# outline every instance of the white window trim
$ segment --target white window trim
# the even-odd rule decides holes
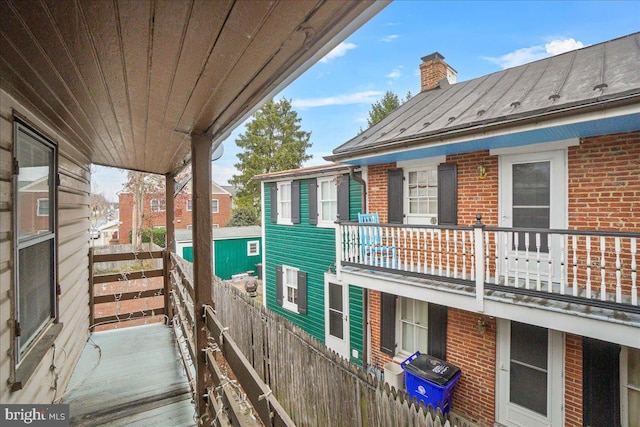
[[[193,225],[190,224],[186,225],[186,229],[189,230],[193,229],[192,228],[192,226]]]
[[[298,303],[292,303],[288,301],[287,284],[286,280],[287,276],[287,271],[291,271],[295,272],[295,289],[298,290],[297,273],[300,269],[290,266],[282,265],[282,287],[283,285],[282,294],[282,307],[287,310],[298,313]],[[294,288],[294,286],[290,286],[288,287]]]
[[[166,210],[166,200],[164,207],[162,203],[163,199],[151,199],[150,202],[151,212],[165,212]],[[158,207],[154,208],[154,202],[157,202]]]
[[[260,248],[259,241],[257,240],[247,241],[247,256],[255,256],[260,255]],[[252,248],[253,245],[255,245],[255,249],[253,251]]]
[[[317,179],[317,211],[318,215],[317,219],[317,227],[326,228],[335,228],[336,224],[338,207],[338,196],[337,177],[323,177]],[[330,220],[322,220],[322,203],[327,201],[322,200],[322,183],[325,182],[333,183],[335,188],[335,192],[336,196],[335,203],[336,208],[335,213],[335,217]]]
[[[50,207],[48,201],[49,203],[49,199],[47,198],[39,198],[38,197],[37,202],[36,216],[41,217],[48,217],[50,216],[49,212]],[[47,201],[47,210],[48,212],[46,214],[42,214],[40,213],[41,205],[41,201]]]
[[[277,183],[277,198],[276,202],[277,210],[277,224],[286,225],[293,225],[291,214],[292,208],[291,210],[292,198],[292,181],[281,181]],[[282,215],[281,201],[282,187],[288,184],[290,188],[289,209],[289,218],[283,218]]]
[[[192,210],[192,205],[193,201],[192,199],[188,199],[186,203],[186,210],[187,212],[191,212]]]
[[[219,228],[219,224],[217,224],[213,223],[212,226],[212,228]]]
[[[394,360],[402,362],[418,350],[418,348],[411,350],[407,350],[402,348],[402,323],[401,319],[402,315],[402,299],[413,301],[413,305],[417,302],[427,304],[429,304],[425,301],[419,300],[411,298],[403,297],[398,297],[396,303],[396,337],[397,347],[396,354]],[[425,328],[428,334],[429,327],[428,322]],[[426,344],[428,350],[428,340]]]
[[[634,385],[629,383],[629,373],[628,366],[629,360],[628,347],[622,345],[620,356],[620,400],[621,412],[620,414],[622,427],[629,427],[629,389],[635,389]]]
[[[212,204],[211,209],[213,214],[219,213],[219,199],[213,199],[211,200]],[[215,210],[214,207],[214,201],[215,203]]]
[[[437,208],[435,213],[425,214],[410,214],[409,197],[409,173],[423,171],[435,170],[437,177],[438,164],[424,164],[417,167],[408,167],[403,169],[403,209],[405,213],[404,223],[409,224],[436,225],[438,221],[438,217]],[[436,202],[437,200],[437,194],[436,196]],[[436,189],[438,188],[436,184]]]

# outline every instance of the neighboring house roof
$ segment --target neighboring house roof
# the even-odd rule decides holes
[[[333,173],[347,173],[352,166],[336,163],[330,163],[332,164],[327,164],[302,168],[281,171],[257,175],[251,179],[262,181],[274,181],[289,178],[295,178]]]
[[[260,238],[262,235],[262,230],[260,226],[244,226],[242,227],[229,227],[215,228],[212,230],[213,240],[221,240],[247,238]],[[192,229],[180,229],[175,231],[175,240],[179,242],[192,241]]]
[[[117,220],[112,220],[114,221],[110,221],[98,227],[97,226],[98,230],[102,231],[106,229],[113,228],[117,228],[121,222]]]
[[[597,125],[575,129],[565,126],[556,130],[555,135],[542,136],[550,141],[597,134],[636,130],[640,121],[640,41],[640,33],[634,33],[620,38],[451,85],[443,80],[437,88],[418,93],[383,120],[337,148],[324,159],[337,161],[367,156],[378,156],[385,150],[405,150],[410,146],[437,146],[465,138],[469,139],[488,138],[487,132],[527,124],[537,126],[543,121],[595,111],[600,114]],[[633,106],[632,113],[626,112],[626,119],[610,123],[604,130],[606,116],[601,114],[602,110],[622,105]],[[426,155],[452,154],[472,148],[460,145],[457,150],[448,149],[425,151]],[[497,140],[474,146],[473,149],[485,149],[510,143]],[[386,161],[405,160],[397,156],[387,156]],[[364,160],[354,164],[371,164]]]
[[[236,197],[235,196],[238,190],[235,186],[229,185],[222,185],[221,188],[222,188],[230,194],[231,194],[232,197]]]

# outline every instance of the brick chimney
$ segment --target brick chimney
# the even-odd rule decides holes
[[[424,91],[436,88],[441,81],[446,78],[447,85],[455,83],[456,81],[457,72],[444,61],[444,56],[437,52],[435,52],[420,59],[423,61],[420,65],[421,83],[421,91]]]

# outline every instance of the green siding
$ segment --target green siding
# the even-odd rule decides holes
[[[363,319],[363,289],[357,286],[349,285],[349,319],[350,341],[350,361],[361,366],[363,365],[363,330],[364,326]],[[358,358],[353,357],[353,350],[358,351]]]
[[[260,252],[257,256],[248,256],[248,250],[247,245],[249,241],[257,241],[261,252],[261,238],[257,237],[249,238],[218,240],[214,241],[215,275],[224,280],[230,280],[232,275],[256,269],[255,265],[261,262],[261,256]]]
[[[220,240],[214,241],[215,275],[224,280],[230,280],[232,275],[256,269],[255,265],[261,262],[262,258],[260,253],[256,256],[247,256],[247,243],[250,241],[259,241],[259,250],[262,251],[261,237],[254,237],[252,238],[247,238]],[[188,261],[193,262],[193,250],[192,246],[184,246],[182,257]]]
[[[266,245],[266,282],[265,286],[266,292],[267,307],[288,319],[322,342],[325,341],[324,273],[332,269],[335,273],[335,229],[319,227],[309,224],[308,211],[308,180],[300,180],[300,205],[301,223],[292,225],[278,225],[270,221],[271,206],[270,199],[270,188],[276,183],[265,183],[264,209]],[[287,265],[307,272],[307,315],[301,315],[282,308],[276,302],[275,277],[276,265]],[[361,211],[361,186],[356,182],[350,179],[350,219],[357,218],[357,213]],[[350,313],[362,318],[362,304],[353,308],[360,313]]]

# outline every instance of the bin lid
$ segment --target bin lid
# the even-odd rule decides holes
[[[435,357],[425,354],[416,353],[406,360],[410,363],[403,363],[404,369],[412,374],[436,384],[443,386],[447,384],[460,372],[460,368]],[[413,360],[410,359],[415,356]]]

